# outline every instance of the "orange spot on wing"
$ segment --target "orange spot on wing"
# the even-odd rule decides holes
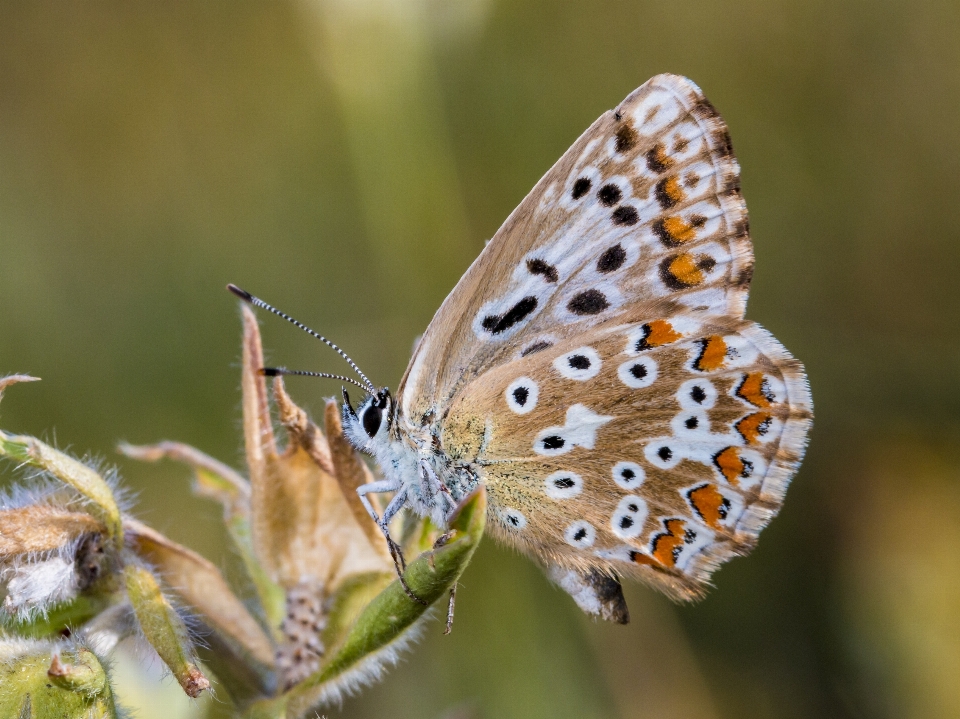
[[[651,556],[641,552],[635,551],[630,554],[631,562],[643,566],[657,566],[658,562]]]
[[[737,430],[749,444],[758,444],[761,436],[765,435],[769,429],[772,419],[772,415],[767,412],[756,412],[738,421],[735,426]]]
[[[672,167],[675,161],[668,157],[664,144],[658,143],[652,148],[646,154],[648,168],[654,172],[661,173]]]
[[[726,344],[722,336],[716,335],[712,335],[702,341],[702,349],[694,364],[695,368],[701,371],[707,372],[714,371],[722,367],[726,358],[727,348]]]
[[[684,252],[664,259],[660,265],[660,278],[668,288],[680,291],[702,284],[708,275],[717,265],[717,260],[708,254],[703,254],[696,257],[689,253]],[[662,238],[669,236],[659,221],[653,226],[653,231]]]
[[[707,525],[715,529],[720,529],[720,521],[726,519],[730,506],[729,500],[722,496],[715,486],[711,484],[706,484],[689,491],[687,496],[696,513],[702,518]]]
[[[702,283],[704,279],[704,273],[700,268],[691,254],[687,253],[681,253],[669,263],[668,270],[673,277],[679,282],[688,286],[693,286]]]
[[[655,559],[665,566],[675,566],[679,551],[682,547],[685,528],[685,523],[679,519],[669,519],[664,523],[666,532],[656,535],[652,543],[652,554]]]
[[[658,221],[654,223],[653,230],[663,244],[669,247],[675,247],[696,238],[695,225],[686,222],[681,216],[670,216]]]
[[[762,372],[754,372],[746,375],[736,393],[740,397],[758,407],[765,408],[770,407],[773,398],[768,386],[765,386],[764,376]]]
[[[655,187],[655,195],[662,208],[668,209],[674,206],[680,202],[685,198],[685,194],[676,176],[671,176],[659,181]]]
[[[714,456],[714,462],[723,475],[732,486],[737,487],[746,467],[735,447],[728,447]]]
[[[644,339],[647,345],[651,347],[661,346],[675,341],[681,339],[682,335],[674,330],[672,325],[668,322],[664,320],[655,320],[646,324],[645,327],[648,331]]]

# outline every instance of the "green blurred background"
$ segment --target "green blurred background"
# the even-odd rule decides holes
[[[705,602],[679,608],[642,587],[626,591],[634,622],[624,628],[589,622],[524,559],[486,542],[463,580],[454,633],[442,638],[439,623],[383,684],[325,713],[329,717],[693,717],[960,717],[960,230],[950,214],[960,198],[960,5],[955,0],[895,2],[796,0],[625,2],[582,0],[308,0],[300,2],[3,2],[0,8],[0,374],[29,371],[44,381],[7,392],[1,425],[115,460],[137,494],[140,517],[219,563],[226,555],[217,506],[190,498],[186,471],[123,461],[113,453],[116,441],[184,440],[239,467],[238,314],[225,282],[245,286],[337,340],[376,382],[396,387],[416,336],[469,263],[533,184],[596,117],[653,74],[667,71],[691,76],[725,116],[741,163],[757,260],[748,316],[772,330],[807,366],[818,411],[810,451],[784,506],[752,556],[726,565]],[[226,715],[219,701],[187,702],[169,681],[157,689],[158,670],[120,660],[121,697],[144,719]],[[285,366],[342,371],[337,356],[274,318],[262,318],[268,355]],[[290,381],[295,397],[318,415],[335,382]]]

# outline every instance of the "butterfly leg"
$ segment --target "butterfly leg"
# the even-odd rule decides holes
[[[426,493],[432,496],[439,496],[440,501],[444,501],[447,507],[442,513],[444,524],[457,508],[457,503],[453,498],[450,491],[439,478],[431,466],[429,462],[421,461],[420,466],[420,472],[421,480],[429,483],[429,491]]]
[[[381,520],[366,494],[377,494],[389,492],[394,492],[400,489],[401,483],[395,480],[380,480],[358,486],[356,490],[361,502],[372,519],[382,528]]]
[[[392,538],[389,529],[389,522],[405,504],[407,497],[406,490],[402,488],[402,483],[394,480],[381,480],[362,485],[357,488],[358,495],[367,512],[380,528],[386,539],[395,567],[398,578],[406,594],[413,600],[424,605],[428,604],[417,596],[407,584],[403,576],[405,565],[401,549]],[[385,509],[382,516],[379,516],[366,495],[372,493],[383,493],[392,491],[397,492]]]
[[[445,629],[443,633],[447,635],[451,634],[454,617],[454,612],[457,586],[456,582],[450,590],[447,616]]]
[[[400,546],[393,541],[389,531],[389,523],[393,518],[405,504],[407,499],[407,489],[402,489],[395,494],[385,509],[379,523],[382,530],[388,542],[395,561],[399,560],[399,566],[401,570],[405,571],[406,565]]]

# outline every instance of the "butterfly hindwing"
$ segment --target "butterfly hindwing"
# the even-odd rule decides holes
[[[548,347],[493,367],[462,389],[447,414],[441,441],[454,460],[473,461],[486,485],[490,503],[490,527],[496,535],[549,565],[587,572],[601,567],[612,574],[635,576],[681,599],[699,595],[710,574],[722,561],[750,550],[760,530],[779,509],[789,479],[800,461],[811,414],[810,397],[801,365],[767,332],[745,320],[694,316],[673,303],[633,306],[627,317],[609,321]]]
[[[581,136],[514,211],[444,303],[427,330],[401,387],[404,414],[415,423],[453,395],[457,388],[522,345],[529,347],[559,339],[626,312],[633,304],[668,297],[687,309],[742,318],[753,264],[745,207],[739,191],[739,171],[723,121],[693,82],[674,75],[658,75],[636,90],[617,109],[607,112]],[[535,333],[546,337],[529,340]]]

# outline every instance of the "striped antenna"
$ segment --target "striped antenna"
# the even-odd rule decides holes
[[[295,319],[260,299],[232,284],[228,284],[227,289],[241,299],[253,305],[266,310],[282,318],[326,344],[338,353],[365,382],[365,386],[358,383],[352,382],[371,394],[376,394],[376,388],[350,357],[340,348],[332,342]],[[311,373],[282,370],[278,374],[310,374],[310,376],[324,376],[334,378],[347,379],[337,375],[328,375],[324,373]]]
[[[369,391],[369,388],[361,383],[351,378],[341,375],[319,372],[299,370],[291,370],[284,368],[270,368],[264,367],[259,370],[260,374],[267,377],[296,375],[294,376],[305,376],[336,379],[349,383],[359,387],[365,391]]]

